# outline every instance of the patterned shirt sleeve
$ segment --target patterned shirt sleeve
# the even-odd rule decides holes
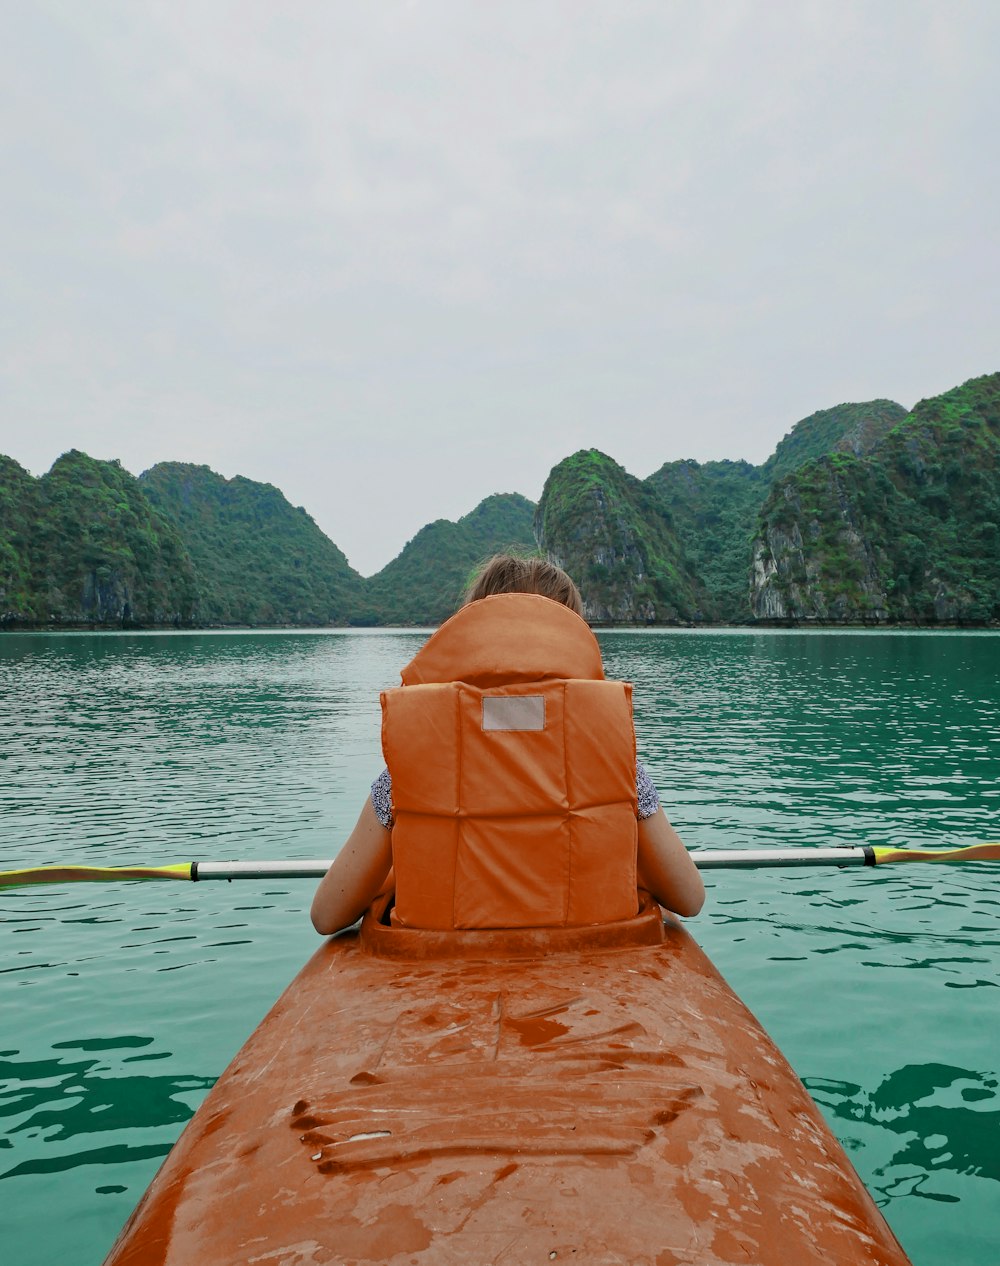
[[[374,811],[381,825],[387,829],[392,828],[392,798],[391,779],[387,769],[383,769],[371,785],[371,798]],[[656,789],[643,765],[637,761],[636,770],[636,784],[638,807],[638,817],[642,819],[653,816],[661,805]]]
[[[373,808],[379,821],[384,828],[391,829],[392,825],[392,797],[391,780],[389,770],[385,767],[371,785],[371,799]]]
[[[637,815],[639,819],[645,819],[656,813],[660,806],[658,794],[644,766],[637,760],[636,768],[637,808]]]

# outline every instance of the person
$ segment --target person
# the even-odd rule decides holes
[[[324,936],[354,924],[378,895],[395,891],[394,922],[417,927],[494,927],[603,922],[636,914],[638,887],[675,915],[696,916],[705,896],[701,876],[665,814],[646,771],[635,758],[629,686],[605,681],[596,640],[583,619],[580,591],[563,570],[545,560],[506,554],[489,559],[469,588],[461,609],[432,636],[403,673],[403,686],[383,694],[383,746],[389,766],[377,778],[346,843],[317,888],[311,908],[312,925]],[[466,757],[451,755],[453,718],[463,715]],[[480,818],[471,822],[464,803],[470,795],[481,802]],[[565,751],[566,716],[576,716],[576,737]],[[571,769],[577,803],[566,807]],[[501,740],[478,757],[478,744]],[[530,739],[524,748],[511,742],[515,737]]]

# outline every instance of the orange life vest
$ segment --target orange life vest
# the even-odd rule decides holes
[[[637,913],[636,852],[637,828],[635,741],[629,684],[605,680],[598,643],[586,623],[566,606],[534,594],[506,594],[472,602],[440,627],[402,672],[402,687],[382,692],[382,746],[392,783],[393,813],[392,845],[396,892],[393,920],[403,926],[432,929],[586,925],[630,918]]]

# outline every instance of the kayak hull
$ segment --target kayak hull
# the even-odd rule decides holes
[[[374,910],[361,929],[330,940],[314,955],[236,1057],[190,1122],[110,1253],[106,1266],[368,1263],[576,1262],[708,1266],[717,1264],[905,1266],[908,1260],[841,1148],[784,1058],[684,929],[648,903],[637,918],[608,928],[426,935],[389,928]]]

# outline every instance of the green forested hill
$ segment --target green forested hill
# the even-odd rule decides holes
[[[490,555],[511,548],[522,551],[536,549],[532,527],[535,505],[520,494],[497,494],[483,500],[475,509],[456,522],[440,519],[424,527],[384,569],[365,582],[365,594],[356,620],[373,623],[436,624],[454,613],[474,567]]]
[[[1000,373],[977,378],[906,411],[886,399],[822,410],[796,424],[765,463],[671,461],[641,482],[596,449],[577,452],[550,471],[538,508],[517,493],[490,496],[461,520],[428,523],[378,575],[364,580],[303,509],[292,507],[276,487],[243,478],[226,479],[203,466],[163,462],[136,479],[119,465],[72,450],[37,480],[10,458],[0,457],[0,628],[69,626],[435,624],[452,613],[476,563],[503,548],[542,549],[566,568],[581,587],[588,619],[603,623],[741,622],[750,620],[858,622],[1000,622]]]
[[[276,487],[240,477],[226,479],[204,466],[162,462],[136,479],[117,462],[98,461],[76,451],[64,455],[38,480],[11,459],[0,456],[0,627],[183,625],[334,625],[374,623],[434,623],[452,614],[475,563],[504,548],[534,549],[533,503],[514,493],[489,497],[456,524],[441,520],[424,528],[378,576],[364,580],[303,509],[293,507]]]
[[[117,462],[98,461],[74,450],[57,459],[49,472],[37,481],[8,459],[3,465],[0,535],[4,620],[7,625],[42,623],[179,624],[190,622],[194,614],[195,590],[192,564],[176,531],[148,502],[134,477]]]
[[[670,514],[653,488],[632,476],[609,457],[596,450],[583,450],[564,460],[552,470],[545,485],[536,516],[536,535],[543,550],[568,571],[581,589],[587,619],[599,622],[632,623],[665,623],[713,618],[705,593],[685,557]]]
[[[889,431],[907,415],[907,410],[896,402],[881,399],[865,403],[843,404],[813,414],[797,423],[778,445],[761,470],[768,484],[784,477],[810,460],[836,452],[853,453],[856,457],[870,454]]]
[[[228,480],[206,467],[181,463],[161,463],[140,475],[139,485],[154,507],[175,526],[187,548],[197,576],[197,620],[202,623],[263,625],[272,624],[322,625],[348,623],[361,600],[362,578],[350,567],[343,553],[324,535],[304,509],[293,507],[276,487],[237,476]]]
[[[813,461],[776,483],[762,511],[760,532],[755,542],[754,613],[761,618],[856,621],[977,622],[1000,619],[1000,373],[972,380],[940,396],[923,401],[888,433],[872,454],[862,458],[838,454]]]
[[[0,624],[15,621],[19,618],[33,618],[36,597],[31,565],[30,549],[39,515],[37,481],[13,459],[0,455]]]

